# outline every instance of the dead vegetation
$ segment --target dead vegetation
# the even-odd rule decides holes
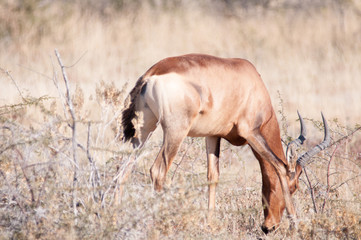
[[[260,228],[263,216],[261,204],[261,178],[258,164],[247,148],[234,147],[222,141],[221,174],[217,195],[217,208],[212,228],[207,223],[206,175],[205,146],[203,139],[189,138],[184,142],[168,175],[167,187],[162,193],[155,193],[150,182],[149,169],[160,147],[160,133],[156,132],[143,150],[135,151],[119,141],[119,118],[126,95],[141,73],[162,57],[191,52],[201,52],[225,56],[245,57],[255,63],[268,87],[279,116],[283,139],[286,143],[296,136],[298,124],[295,120],[297,108],[305,115],[310,139],[316,136],[315,142],[306,142],[305,150],[315,144],[322,133],[321,122],[317,121],[321,108],[329,119],[333,143],[324,153],[317,156],[302,175],[300,190],[294,197],[298,214],[299,228],[293,232],[289,231],[287,218],[270,238],[321,239],[359,239],[361,234],[361,141],[358,105],[360,101],[360,44],[357,40],[361,34],[359,6],[352,2],[330,1],[314,10],[306,10],[301,6],[288,9],[280,5],[241,5],[247,1],[234,2],[231,8],[222,7],[218,12],[213,2],[188,8],[190,2],[154,5],[150,1],[138,8],[126,1],[107,1],[99,7],[95,1],[86,1],[90,4],[52,1],[27,1],[23,7],[18,1],[5,1],[0,4],[1,31],[0,40],[0,81],[3,87],[0,91],[0,239],[180,239],[227,239],[266,239]],[[56,56],[53,51],[57,46],[60,54]]]

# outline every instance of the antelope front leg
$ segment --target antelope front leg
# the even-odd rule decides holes
[[[220,142],[220,138],[218,137],[206,137],[207,160],[208,168],[207,177],[209,186],[208,187],[208,192],[209,196],[208,201],[208,208],[211,214],[215,207],[215,199],[216,187],[219,177],[219,164]]]

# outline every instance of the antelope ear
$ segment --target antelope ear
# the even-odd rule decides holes
[[[294,178],[298,180],[298,179],[300,176],[302,172],[302,168],[300,164],[297,163],[296,166],[296,167],[295,171],[296,169],[295,173],[296,171]]]
[[[298,164],[296,164],[295,172],[294,173],[291,177],[289,185],[290,193],[293,194],[299,187],[299,178],[302,172],[302,167]]]

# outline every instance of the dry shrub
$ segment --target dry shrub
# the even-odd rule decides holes
[[[271,238],[321,239],[330,238],[358,239],[361,234],[360,149],[360,125],[353,126],[361,117],[357,107],[360,100],[360,59],[356,53],[361,49],[358,40],[360,33],[358,8],[351,3],[330,1],[315,7],[283,7],[294,1],[267,1],[270,5],[253,5],[245,1],[227,1],[231,7],[211,1],[200,4],[177,0],[172,4],[161,1],[151,1],[141,5],[127,1],[106,1],[102,4],[91,0],[79,3],[52,1],[26,1],[25,6],[16,1],[7,1],[0,4],[0,21],[7,23],[0,26],[0,67],[10,71],[1,71],[0,81],[4,87],[0,89],[0,238],[5,239],[143,239],[147,238],[194,239],[245,239],[266,238],[259,227],[263,219],[261,203],[261,176],[258,164],[247,147],[241,148],[222,142],[221,175],[217,190],[217,205],[212,226],[207,223],[207,193],[205,144],[202,139],[186,139],[169,173],[165,190],[159,194],[153,191],[149,175],[149,169],[159,150],[161,142],[160,133],[155,133],[143,150],[135,151],[120,142],[118,119],[126,93],[140,75],[156,61],[163,57],[192,52],[200,52],[226,56],[242,56],[255,63],[269,88],[272,99],[277,100],[278,89],[283,101],[279,116],[284,143],[297,136],[298,126],[295,111],[297,107],[306,117],[310,137],[303,148],[307,149],[321,140],[322,124],[318,121],[319,109],[323,109],[331,125],[333,145],[307,166],[307,175],[302,173],[301,188],[294,197],[298,215],[299,229],[290,232],[286,216]],[[75,110],[77,128],[76,137],[77,163],[73,157],[71,119],[60,72],[52,52],[56,46],[62,54],[71,85],[69,91]],[[58,87],[54,86],[53,79],[58,78]],[[74,171],[78,171],[75,184]]]
[[[86,121],[86,117],[79,116],[80,132],[78,138],[79,158],[77,170],[78,176],[76,189],[73,185],[74,162],[72,158],[71,132],[66,115],[54,111],[53,102],[48,109],[43,103],[52,99],[39,100],[37,105],[23,103],[22,114],[33,113],[35,108],[43,121],[30,126],[22,125],[20,120],[24,116],[12,118],[16,110],[9,110],[2,115],[1,176],[1,230],[3,238],[70,238],[124,238],[131,239],[154,238],[207,238],[211,236],[217,238],[264,238],[259,226],[263,218],[261,203],[261,186],[260,171],[255,160],[247,149],[233,147],[224,141],[222,148],[221,180],[217,192],[217,207],[211,227],[207,221],[206,196],[207,189],[204,142],[200,139],[187,139],[180,150],[177,159],[169,172],[167,186],[163,192],[155,193],[152,189],[148,170],[160,147],[160,140],[150,141],[144,149],[134,153],[126,146],[116,140],[116,132],[112,128],[119,114],[119,98],[124,98],[123,90],[117,90],[113,84],[101,83],[95,91],[101,110],[101,120],[97,122]],[[306,168],[310,182],[302,175],[301,188],[295,197],[299,220],[299,227],[294,233],[288,229],[288,222],[285,218],[276,232],[271,235],[275,238],[295,237],[304,239],[325,238],[356,238],[360,233],[360,195],[359,182],[361,172],[358,153],[349,151],[354,148],[353,139],[359,139],[357,128],[353,129],[345,128],[336,121],[331,121],[334,144]],[[122,180],[122,171],[130,160],[137,162],[127,183]],[[321,131],[319,121],[308,119],[308,125],[314,123],[315,129],[311,132]],[[314,191],[315,201],[313,206],[310,195],[310,190]],[[71,201],[76,191],[76,204],[74,209]],[[81,99],[73,98],[74,102],[81,102]],[[317,141],[311,139],[310,146]],[[119,196],[120,188],[124,193]],[[242,161],[234,160],[241,157]],[[78,103],[73,106],[81,107]]]

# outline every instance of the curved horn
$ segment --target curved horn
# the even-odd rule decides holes
[[[300,111],[297,111],[298,117],[299,115],[300,124],[300,128],[301,128],[300,132],[300,136],[296,139],[292,141],[288,144],[287,148],[292,144],[296,144],[298,146],[303,144],[303,143],[306,139],[306,135],[307,133],[303,118],[302,117],[299,112]]]
[[[322,120],[323,118],[324,130],[324,135],[325,133],[324,139],[322,142],[310,150],[308,151],[298,158],[297,163],[303,167],[304,167],[306,163],[310,160],[311,157],[323,150],[329,146],[331,142],[331,140],[329,132],[329,128],[326,120],[324,116],[321,111]]]
[[[296,151],[296,147],[302,145],[303,143],[306,139],[306,129],[303,118],[302,117],[298,111],[297,110],[298,117],[299,115],[300,125],[300,136],[296,139],[292,141],[287,145],[286,152],[286,158],[290,169],[291,171],[295,171],[291,169],[295,169],[295,165],[297,157]]]

